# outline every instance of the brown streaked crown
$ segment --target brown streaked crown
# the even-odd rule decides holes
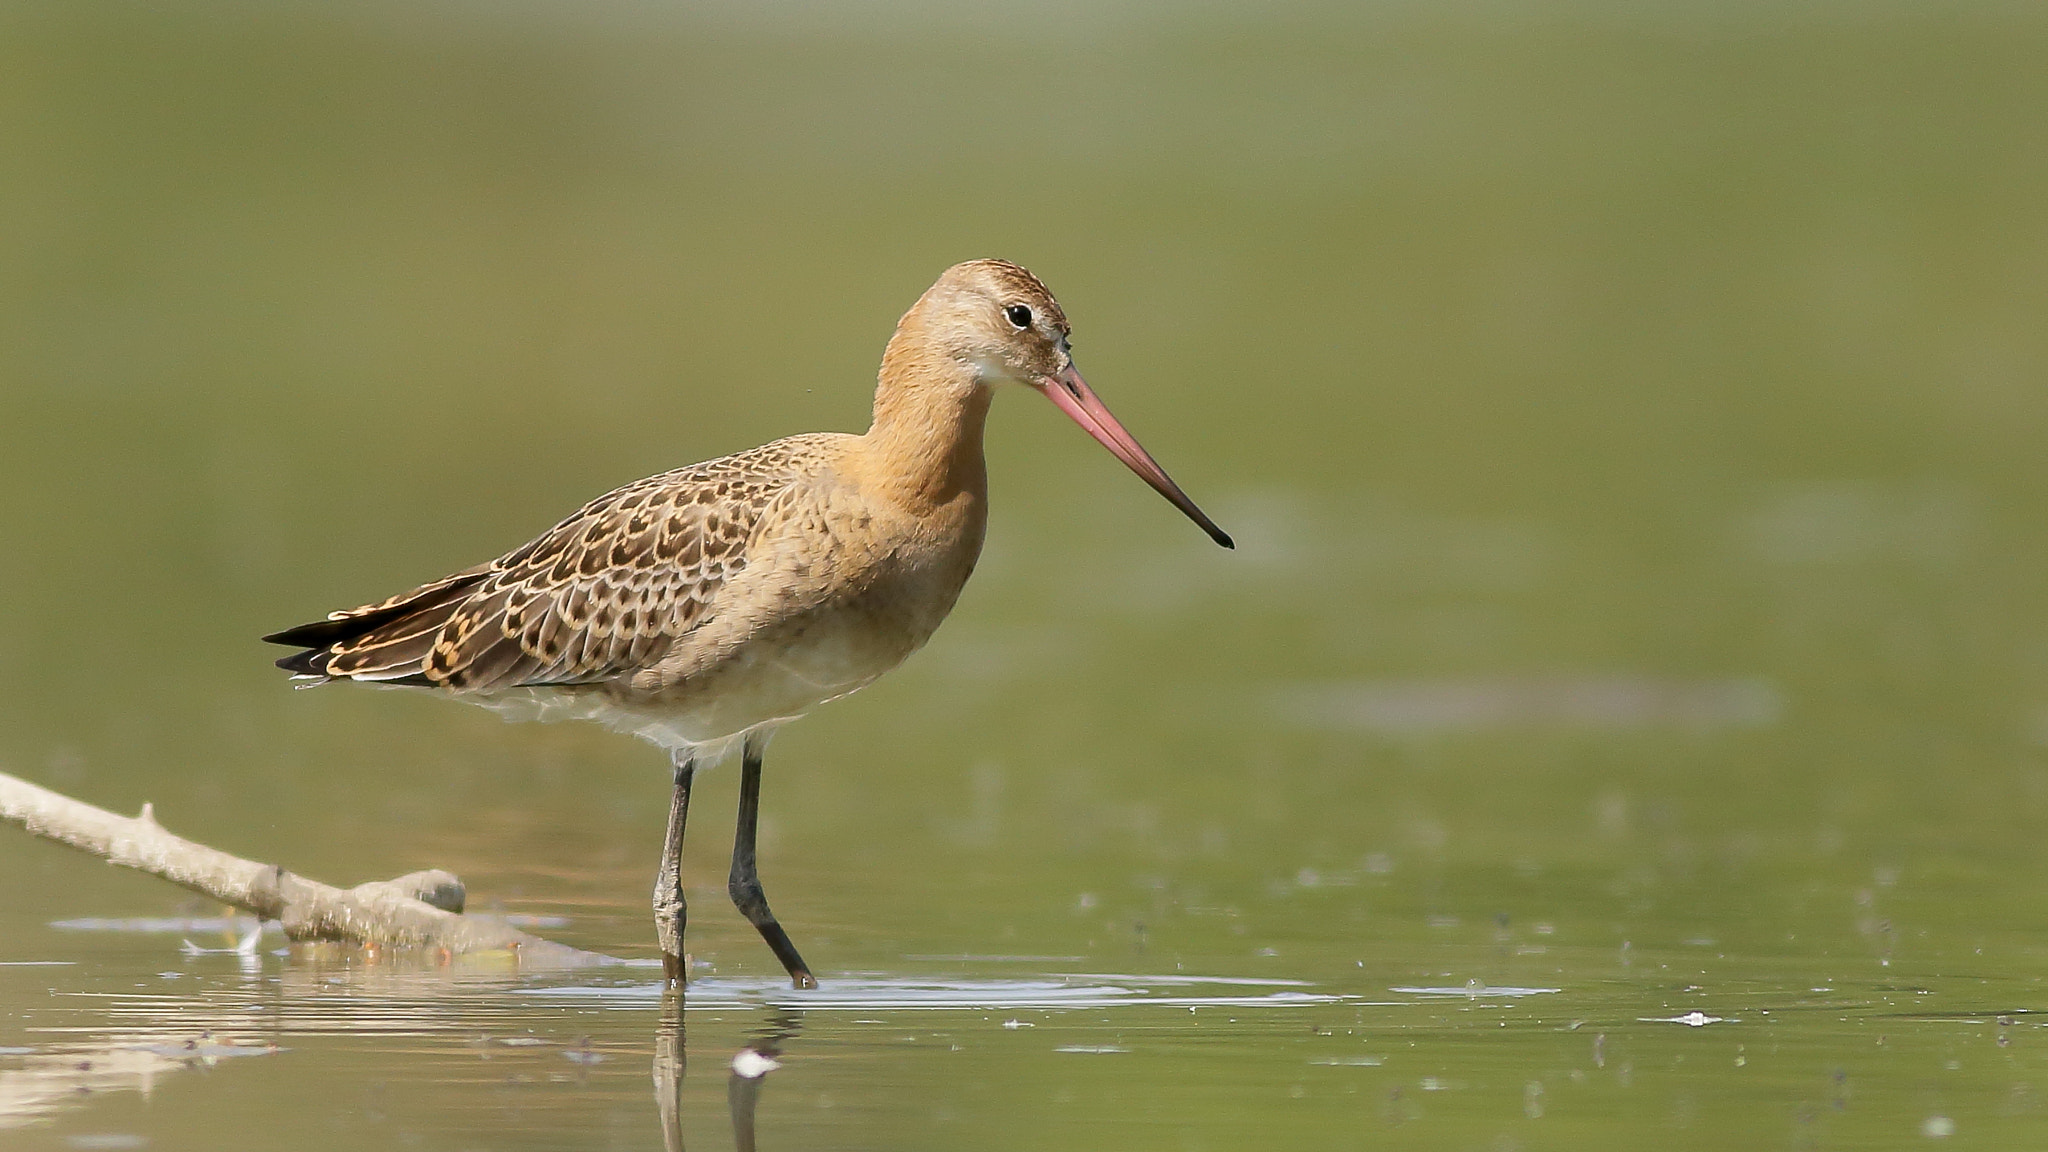
[[[1022,267],[1005,261],[989,259],[964,262],[948,269],[904,316],[885,353],[882,376],[885,389],[919,380],[927,388],[944,381],[949,389],[962,380],[941,367],[947,363],[996,370],[999,378],[1031,380],[1058,373],[1068,365],[1066,349],[1070,331],[1065,313],[1040,280]],[[1018,305],[1030,311],[1029,323],[1021,328],[1008,318],[1008,310]]]
[[[957,274],[964,280],[977,280],[993,289],[991,295],[1015,298],[1015,302],[1024,303],[1048,321],[1052,327],[1063,335],[1069,335],[1071,331],[1067,318],[1051,292],[1034,274],[1019,265],[999,259],[982,259],[961,263],[951,268],[940,278],[940,283],[945,283]]]

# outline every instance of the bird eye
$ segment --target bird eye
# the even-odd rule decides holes
[[[1021,304],[1013,304],[1004,309],[1005,314],[1009,321],[1017,328],[1021,330],[1030,327],[1033,317],[1031,309]]]

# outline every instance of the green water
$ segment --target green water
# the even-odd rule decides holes
[[[592,728],[521,726],[414,694],[288,688],[256,636],[496,555],[615,483],[801,430],[862,427],[876,358],[896,316],[947,263],[992,254],[1030,265],[1061,295],[1090,382],[1241,546],[1223,553],[1037,397],[1003,395],[991,420],[993,519],[986,559],[949,624],[900,673],[783,731],[768,756],[762,848],[767,892],[826,987],[799,997],[722,895],[736,772],[700,777],[687,865],[700,984],[680,1014],[641,967],[554,976],[317,950],[236,958],[227,929],[111,930],[106,920],[221,915],[176,889],[0,828],[0,1146],[11,1148],[1152,1148],[2020,1148],[2048,1140],[2048,466],[2048,19],[2037,5],[1472,3],[1305,8],[1003,6],[299,5],[12,6],[0,31],[0,769],[337,884],[449,867],[481,908],[543,918],[547,936],[643,962],[668,779],[658,751]],[[743,1047],[780,1053],[761,1079],[731,1072]]]

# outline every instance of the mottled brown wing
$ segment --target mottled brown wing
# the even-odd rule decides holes
[[[719,592],[747,563],[747,546],[776,505],[786,506],[802,483],[820,467],[832,434],[788,438],[745,452],[640,480],[596,499],[532,542],[491,562],[384,600],[264,638],[307,649],[278,661],[279,666],[303,675],[480,691],[516,686],[591,683],[640,669],[658,660],[673,642],[716,612]]]
[[[495,561],[374,604],[264,638],[311,649],[278,662],[301,674],[478,691],[518,686],[594,683],[648,665],[710,612],[721,587],[746,564],[745,548],[770,503],[788,488],[787,456],[756,451],[645,479],[600,497],[531,542]]]
[[[646,666],[706,615],[723,585],[746,566],[745,547],[779,485],[701,465],[614,492],[493,565],[491,574],[441,630],[421,669],[430,680],[463,692],[513,686],[596,682]]]

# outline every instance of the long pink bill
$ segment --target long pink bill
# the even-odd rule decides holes
[[[1041,378],[1036,383],[1041,391],[1133,471],[1195,522],[1217,543],[1226,548],[1235,548],[1231,537],[1216,525],[1180,488],[1110,412],[1075,369],[1070,366],[1058,376]]]

